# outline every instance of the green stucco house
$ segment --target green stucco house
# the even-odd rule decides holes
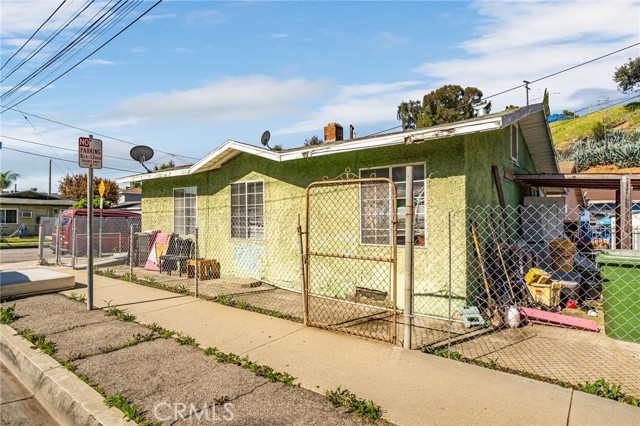
[[[444,315],[446,300],[439,301],[438,294],[448,284],[459,297],[459,305],[465,304],[469,285],[462,256],[453,283],[444,271],[449,267],[434,261],[445,253],[442,243],[451,234],[451,250],[465,252],[468,230],[462,225],[448,230],[443,221],[451,211],[463,215],[466,207],[499,205],[491,166],[497,164],[507,206],[518,206],[530,190],[504,176],[521,173],[558,173],[557,164],[543,106],[538,104],[434,127],[346,140],[341,140],[342,128],[334,122],[325,128],[325,144],[279,151],[228,140],[192,166],[120,178],[117,182],[143,181],[142,204],[142,229],[154,229],[188,235],[199,229],[199,257],[218,259],[222,277],[251,277],[282,288],[301,291],[300,241],[297,233],[298,221],[305,222],[305,190],[310,183],[341,175],[347,169],[361,177],[388,177],[398,184],[398,205],[403,205],[404,166],[414,165],[414,190],[422,194],[426,205],[417,211],[416,232],[424,237],[416,240],[414,288],[417,314]],[[373,242],[362,231],[363,221],[357,212],[357,202],[354,206],[355,227],[361,227],[360,238],[363,254]],[[398,282],[402,283],[404,272],[403,233],[398,232]],[[366,281],[366,272],[352,270],[349,277],[342,273],[342,279]],[[429,303],[418,303],[420,296]],[[403,297],[397,297],[401,308]]]

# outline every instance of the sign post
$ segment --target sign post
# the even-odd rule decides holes
[[[88,169],[87,178],[87,306],[88,310],[93,310],[93,212],[93,168],[102,169],[102,140],[93,138],[91,134],[88,138],[80,137],[78,143],[78,161],[79,167]]]
[[[102,257],[102,242],[103,224],[104,220],[103,219],[103,201],[104,193],[106,188],[104,182],[104,180],[102,179],[99,186],[100,204],[100,212],[99,221],[100,219],[99,228],[99,257]]]

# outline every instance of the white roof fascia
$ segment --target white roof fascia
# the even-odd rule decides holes
[[[219,157],[234,151],[247,153],[269,159],[275,161],[281,161],[279,152],[231,140],[227,140],[227,141],[212,151],[206,156],[197,162],[188,169],[189,174],[197,173],[200,170],[204,168]],[[220,168],[221,164],[206,168],[206,170]]]
[[[146,180],[160,178],[168,177],[181,176],[188,174],[189,168],[183,168],[181,169],[160,171],[127,176],[115,179],[116,184],[121,184],[126,183]]]

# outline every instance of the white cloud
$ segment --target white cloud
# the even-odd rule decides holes
[[[117,64],[116,63],[116,62],[108,60],[100,59],[87,59],[89,60],[85,60],[83,63],[87,64],[96,65],[105,65],[109,66]]]
[[[188,118],[205,122],[216,122],[233,120],[245,121],[274,116],[294,110],[295,106],[316,98],[326,91],[327,83],[323,81],[311,81],[299,78],[286,80],[279,80],[269,76],[254,75],[239,77],[226,77],[219,81],[198,88],[141,94],[125,100],[118,105],[115,112],[121,117],[136,117],[142,121],[157,122],[181,118]]]
[[[356,85],[346,85],[337,88],[335,95],[324,105],[312,113],[305,119],[283,128],[276,130],[273,134],[291,134],[309,132],[321,130],[323,126],[330,122],[348,123],[358,126],[392,121],[395,117],[397,105],[404,100],[421,98],[425,92],[424,82],[418,81],[403,81],[391,83],[379,83]]]
[[[392,33],[388,31],[383,31],[376,34],[372,39],[376,45],[386,47],[395,47],[406,44],[410,42],[410,37],[400,36]]]
[[[289,34],[285,33],[274,33],[273,35],[272,33],[270,37],[273,39],[283,39],[289,37]]]
[[[481,19],[476,29],[477,37],[462,42],[459,46],[467,55],[458,55],[459,59],[425,62],[414,69],[419,75],[436,79],[436,87],[449,83],[481,88],[486,96],[520,85],[523,80],[533,81],[537,79],[638,42],[640,3],[622,1],[610,2],[574,1],[561,2],[483,2],[475,4]],[[551,97],[551,110],[573,109],[593,102],[594,93],[611,93],[615,88],[612,78],[615,67],[626,61],[627,57],[638,55],[637,47],[539,82],[532,85],[531,98],[541,97],[545,87],[558,94]],[[523,88],[496,97],[493,101],[495,111],[509,104],[521,105],[525,104],[525,93]]]
[[[181,48],[176,48],[172,50],[174,53],[181,54],[194,54],[198,52],[197,50],[192,48],[180,47]]]
[[[218,10],[208,10],[204,11],[200,11],[188,14],[186,17],[186,21],[191,25],[216,25],[221,23],[225,21],[224,17],[221,14]]]
[[[177,17],[177,15],[173,14],[150,14],[152,15],[147,15],[141,18],[141,21],[150,22],[152,22],[160,20],[169,19]]]

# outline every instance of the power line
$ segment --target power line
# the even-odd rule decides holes
[[[24,110],[11,107],[7,109],[17,112],[56,124],[67,127],[75,129],[80,131],[110,139],[116,141],[121,142],[133,146],[138,145],[138,144],[125,140],[94,131],[82,128],[55,120],[24,111]],[[172,153],[166,151],[156,150],[158,152],[164,153],[170,155],[174,157],[183,159],[186,158],[188,159],[199,160],[199,158],[184,155],[180,155]],[[3,105],[0,105],[1,108],[5,108]]]
[[[34,153],[4,146],[3,145],[2,150],[8,150],[18,152],[25,154],[41,157],[54,160],[72,163],[77,164],[77,161],[54,157],[42,154]],[[103,169],[106,169],[119,171],[138,174],[141,172],[135,171],[130,170],[111,167],[103,166]]]
[[[570,67],[550,74],[536,79],[528,82],[529,85],[540,81],[557,75],[577,68],[607,57],[631,48],[640,45],[640,42],[622,48],[617,50],[579,64]],[[519,85],[488,96],[482,98],[487,99],[515,90],[520,88],[525,87],[526,84],[521,84]]]
[[[602,106],[602,108],[597,109],[581,116],[582,117],[592,114],[617,105],[622,104],[630,100],[638,98],[638,95],[626,98],[611,102],[605,102]],[[554,124],[554,128],[574,121],[577,117],[571,119],[558,121],[549,124]],[[572,112],[576,113],[592,108],[591,106],[589,107],[585,107],[580,109]]]
[[[40,30],[43,26],[49,22],[49,21],[58,11],[66,2],[68,0],[63,0],[61,4],[55,9],[53,13],[51,13],[49,17],[42,23],[22,46],[0,67],[0,70],[4,69],[7,64],[19,53],[21,52],[23,48],[27,45]]]
[[[74,69],[83,62],[95,54],[138,21],[162,2],[164,0],[159,0],[130,23],[117,33],[74,65],[63,73],[42,87],[38,89],[23,99],[9,106],[14,107],[27,100],[47,87]],[[11,108],[7,107],[2,111],[0,111],[0,115]]]

